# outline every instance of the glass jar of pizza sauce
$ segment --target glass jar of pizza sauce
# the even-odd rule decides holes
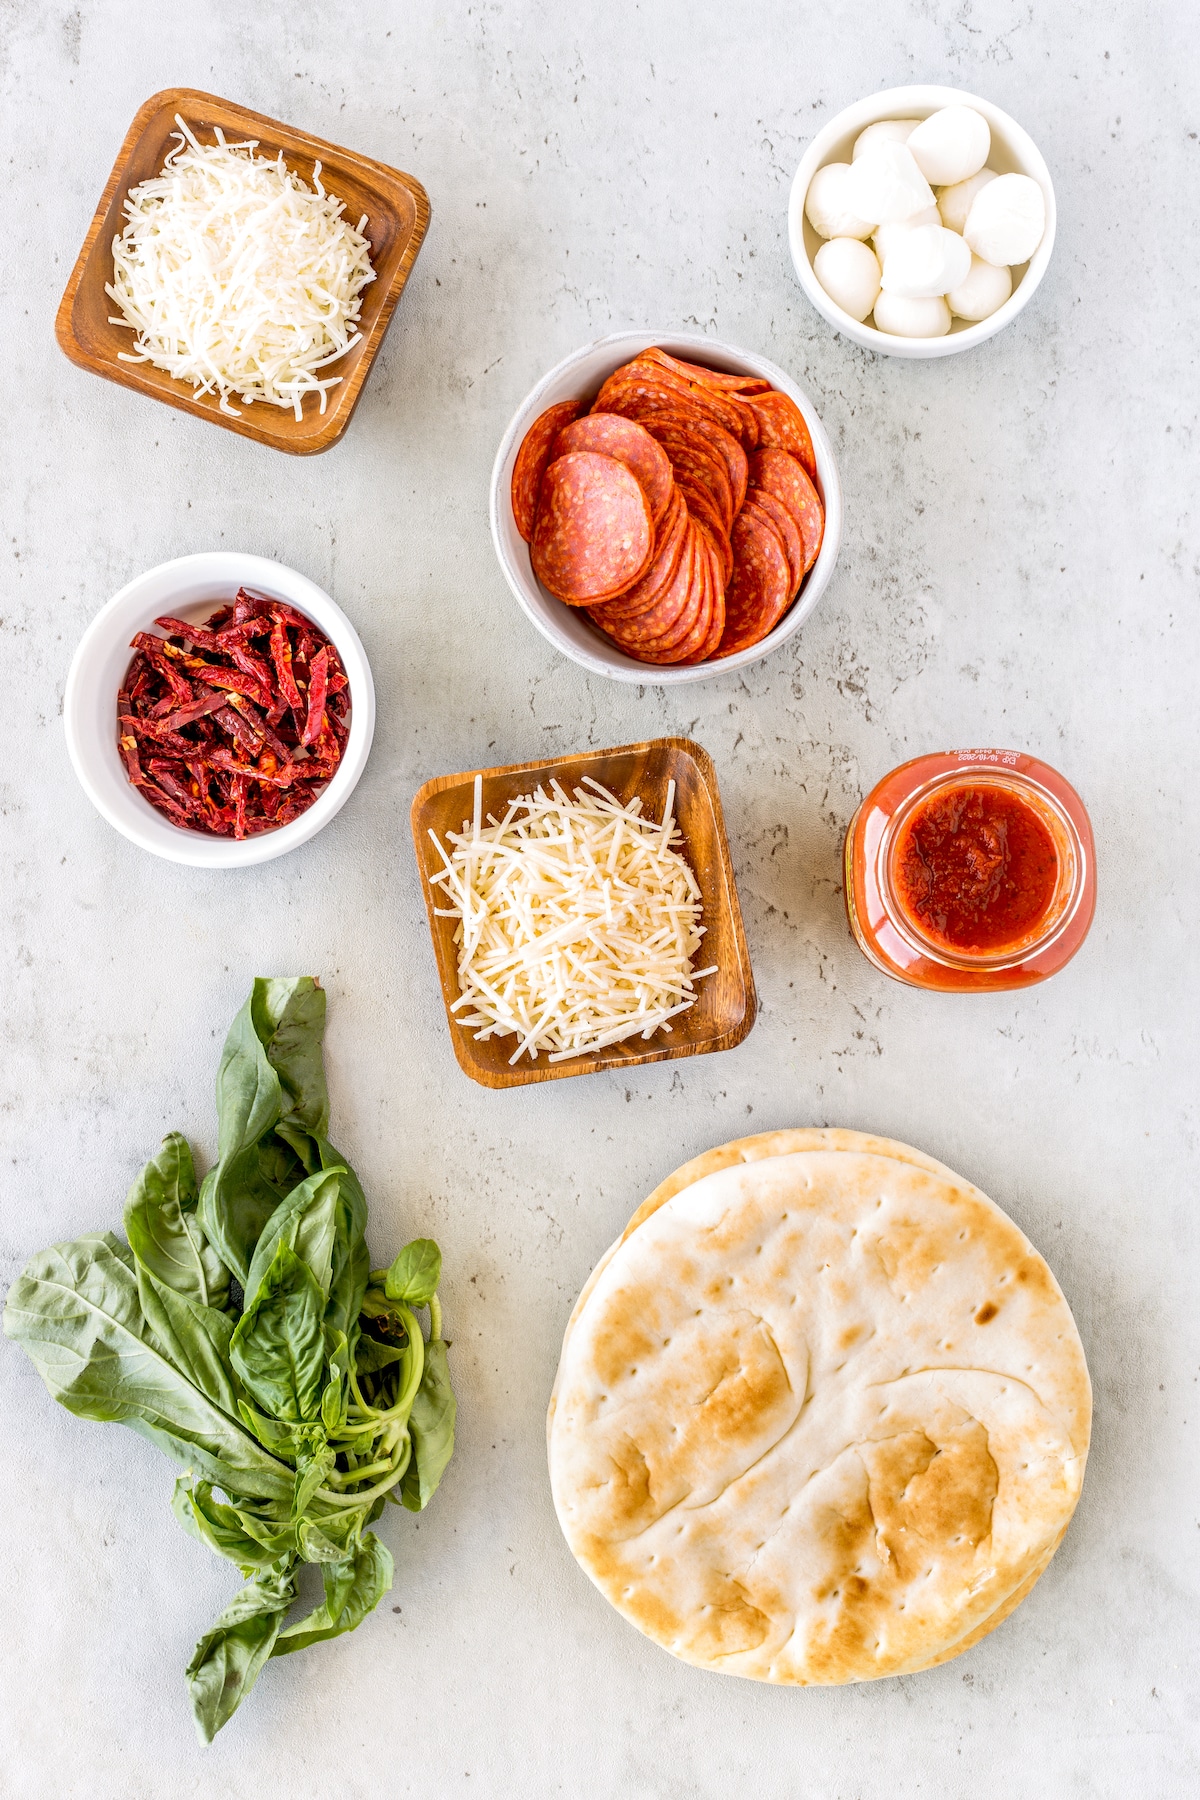
[[[1091,924],[1095,898],[1094,845],[1088,814],[1075,790],[1053,769],[1034,758],[1004,750],[969,750],[917,758],[892,771],[866,796],[848,827],[845,843],[845,896],[850,927],[864,955],[885,973],[909,985],[946,991],[992,991],[1031,985],[1058,971],[1078,949]]]

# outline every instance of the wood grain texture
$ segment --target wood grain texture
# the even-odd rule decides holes
[[[140,108],[127,133],[60,303],[54,328],[60,347],[77,366],[278,450],[307,455],[329,449],[345,432],[428,228],[430,204],[421,183],[398,170],[201,91],[174,87],[155,94]],[[355,226],[364,214],[376,279],[363,290],[359,342],[324,372],[341,375],[340,385],[328,391],[326,412],[321,415],[315,398],[306,401],[300,421],[289,411],[259,400],[248,406],[233,397],[241,416],[221,413],[216,395],[197,399],[191,386],[148,364],[119,361],[119,352],[134,349],[134,331],[109,321],[117,309],[104,290],[113,277],[112,243],[124,227],[123,201],[132,187],[159,173],[171,148],[177,112],[204,142],[219,125],[230,140],[258,139],[258,154],[272,158],[281,150],[289,167],[311,185],[313,161],[320,160],[322,183],[346,205],[345,217]]]
[[[508,800],[554,778],[570,794],[586,774],[627,803],[638,794],[648,815],[661,818],[669,780],[676,781],[675,813],[683,836],[682,852],[701,887],[706,935],[699,955],[700,967],[715,962],[719,972],[700,981],[696,1006],[673,1020],[671,1033],[632,1040],[551,1064],[544,1054],[510,1068],[515,1042],[510,1036],[479,1041],[449,1010],[460,994],[454,938],[456,920],[435,913],[446,899],[430,878],[442,865],[428,835],[460,830],[472,816],[475,771],[434,778],[420,788],[411,807],[413,837],[453,1049],[462,1070],[482,1086],[501,1088],[724,1050],[741,1043],[755,1023],[757,1000],[712,759],[699,744],[684,738],[661,738],[616,748],[477,771],[483,776],[483,813],[501,814]]]

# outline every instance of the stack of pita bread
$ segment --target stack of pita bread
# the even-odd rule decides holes
[[[1083,1349],[1067,1303],[1047,1265],[1004,1212],[945,1167],[905,1145],[852,1132],[808,1129],[741,1139],[686,1164],[649,1197],[590,1277],[568,1324],[549,1419],[549,1460],[555,1507],[570,1549],[597,1587],[630,1623],[691,1664],[778,1683],[838,1683],[915,1672],[961,1653],[1000,1623],[1030,1590],[1061,1540],[1080,1494],[1089,1439],[1091,1395]]]

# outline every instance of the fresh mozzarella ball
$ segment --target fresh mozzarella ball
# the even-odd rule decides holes
[[[978,322],[990,316],[1009,298],[1012,291],[1011,273],[1007,266],[994,266],[972,254],[970,270],[965,280],[949,291],[945,297],[953,314],[971,322]]]
[[[914,228],[899,237],[884,260],[882,285],[885,292],[909,299],[940,297],[967,279],[971,268],[971,253],[961,236],[938,225],[930,224]]]
[[[861,322],[873,308],[880,290],[880,264],[868,245],[854,238],[840,237],[828,241],[820,247],[814,260],[814,270],[822,288],[837,305],[854,319]]]
[[[1045,200],[1039,184],[1029,176],[1004,173],[988,184],[974,197],[964,230],[965,239],[977,256],[994,265],[1017,265],[1028,261],[1041,242],[1045,229]]]
[[[915,127],[917,120],[884,120],[869,125],[857,138],[853,147],[852,160],[856,160],[866,150],[877,146],[880,142],[889,141],[904,143]]]
[[[932,190],[905,145],[886,141],[869,149],[850,165],[846,186],[847,200],[850,207],[860,218],[868,218],[875,224],[904,220],[934,203]]]
[[[981,188],[997,178],[995,171],[985,168],[966,180],[941,188],[936,202],[942,223],[949,229],[962,233],[974,198]]]
[[[808,187],[805,202],[805,212],[814,230],[823,238],[848,237],[861,240],[869,236],[875,221],[856,213],[849,199],[847,187],[852,165],[836,162],[824,166],[815,173]]]
[[[950,309],[942,297],[933,297],[913,299],[881,291],[874,309],[874,320],[876,328],[883,332],[913,338],[928,338],[939,337],[948,333],[951,325]]]
[[[930,206],[913,215],[910,219],[880,225],[873,234],[872,241],[881,266],[900,237],[912,229],[923,225],[939,225],[942,221],[937,206]]]
[[[919,124],[908,139],[908,148],[928,181],[937,184],[956,184],[980,171],[986,162],[990,147],[990,130],[986,120],[974,109],[960,105],[953,105],[936,111]]]

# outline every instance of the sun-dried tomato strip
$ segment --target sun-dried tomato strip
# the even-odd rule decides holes
[[[184,704],[192,699],[194,690],[184,674],[174,666],[166,653],[167,648],[162,641],[148,634],[139,632],[132,641],[133,645],[140,649],[147,662],[165,678],[172,692]]]
[[[156,782],[187,814],[198,815],[201,810],[196,795],[177,778],[181,766],[156,759],[150,761],[148,767]]]
[[[226,693],[209,688],[204,690],[188,704],[165,716],[161,721],[162,727],[177,730],[183,726],[193,723],[205,714],[214,713],[228,705],[228,697]]]
[[[274,619],[270,635],[271,653],[278,681],[279,691],[299,720],[304,710],[303,702],[296,686],[292,668],[292,650],[287,634],[285,621],[280,615]]]
[[[141,790],[147,799],[174,823],[188,829],[194,828],[194,821],[191,815],[169,797],[156,783],[146,779],[141,786]]]
[[[317,652],[312,661],[309,687],[307,716],[301,740],[307,747],[315,744],[325,722],[328,670],[328,650],[323,648]]]
[[[127,769],[130,781],[136,785],[140,785],[144,779],[139,760],[137,739],[133,734],[120,736],[118,741]]]
[[[250,724],[231,707],[224,707],[214,715],[214,722],[222,725],[238,749],[250,757],[257,756],[263,740],[261,735],[256,735]]]
[[[232,695],[230,699],[230,707],[238,712],[258,735],[282,761],[291,760],[291,750],[269,725],[266,719],[248,699],[242,696]]]
[[[237,624],[242,623],[265,612],[265,603],[253,599],[244,589],[240,589],[235,599],[232,615],[232,623]]]
[[[150,639],[164,656],[194,677],[200,677],[210,685],[224,687],[230,691],[246,694],[265,707],[270,705],[274,699],[275,678],[271,668],[261,659],[246,651],[231,652],[238,665],[236,671],[209,661],[203,657],[191,655],[168,641]]]
[[[234,829],[234,838],[241,839],[246,836],[246,815],[247,781],[239,776],[235,778],[232,784],[235,810]]]
[[[119,725],[124,733],[145,737],[177,754],[182,758],[194,752],[197,746],[172,731],[163,729],[162,722],[139,718],[131,713],[119,714]]]
[[[233,778],[249,778],[283,788],[289,788],[294,785],[297,771],[301,765],[291,764],[284,767],[276,774],[269,774],[253,764],[238,762],[230,751],[213,749],[205,759],[214,768],[224,771]]]
[[[215,652],[222,652],[225,647],[216,633],[208,628],[198,626],[168,615],[156,618],[155,624],[171,636],[178,636],[197,648]]]

